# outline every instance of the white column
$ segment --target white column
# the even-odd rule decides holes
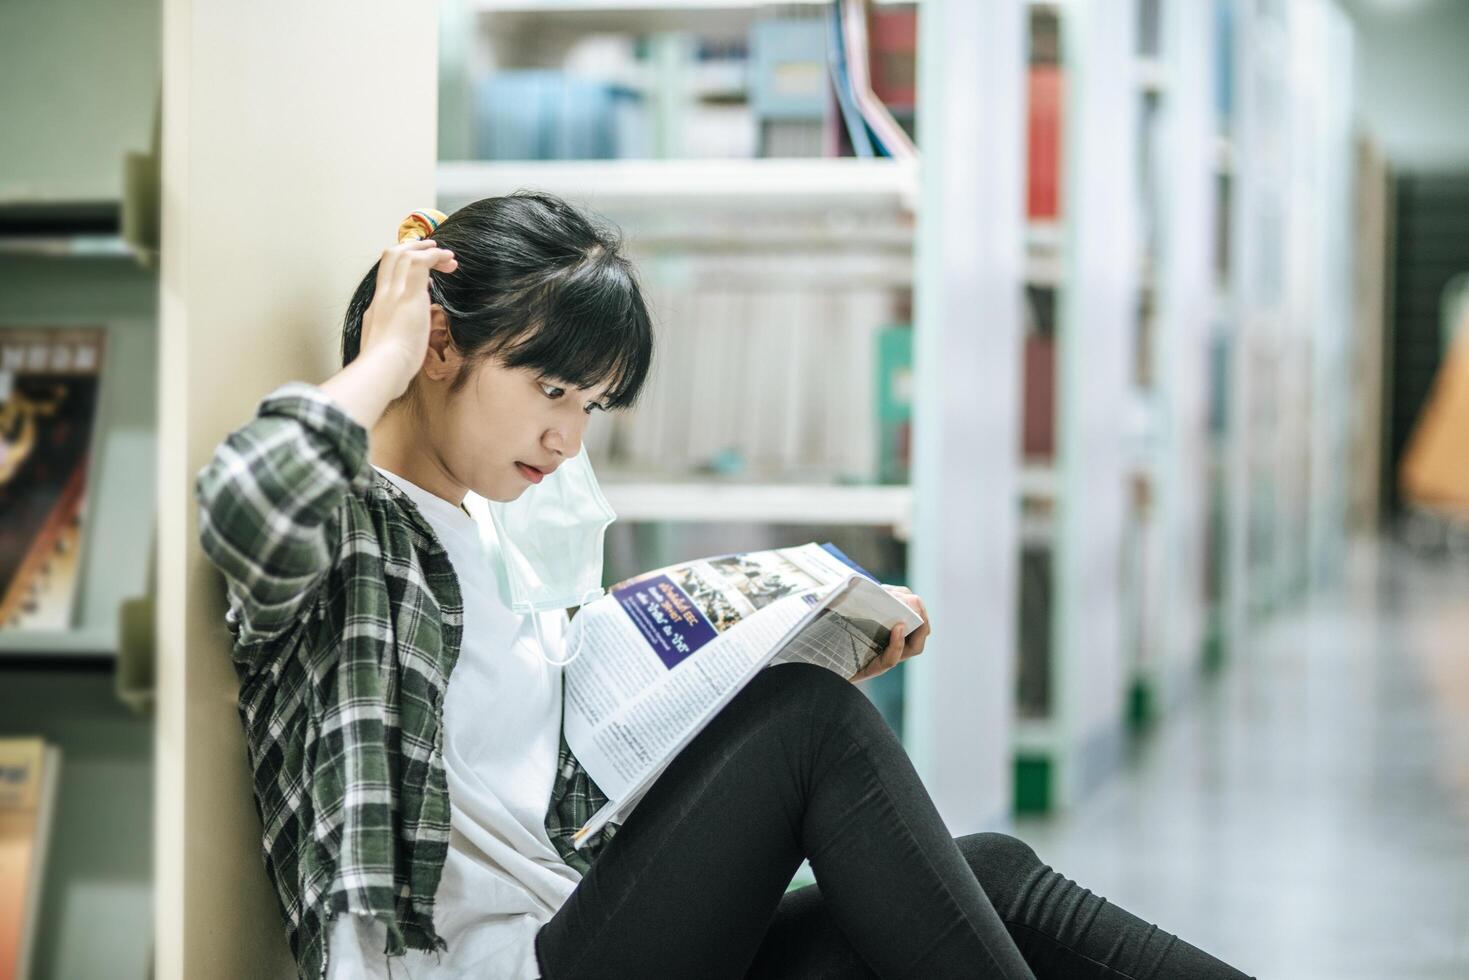
[[[165,0],[161,290],[161,392],[159,417],[158,696],[155,853],[157,977],[161,979],[293,976],[278,909],[262,863],[260,827],[251,793],[226,630],[221,582],[198,547],[194,478],[225,433],[249,419],[260,397],[287,379],[322,380],[336,366],[341,320],[351,290],[393,238],[403,214],[434,202],[436,150],[436,5],[372,0],[224,4],[193,0]]]
[[[1055,780],[1058,804],[1064,807],[1110,770],[1120,758],[1126,677],[1121,635],[1119,575],[1125,505],[1124,423],[1128,406],[1130,356],[1138,295],[1137,181],[1134,167],[1137,121],[1133,42],[1137,19],[1133,0],[1076,0],[1063,8],[1062,47],[1065,71],[1063,197],[1065,272],[1058,323],[1058,460],[1060,488],[1055,559],[1055,677],[1059,742]]]
[[[1314,587],[1337,582],[1346,557],[1350,464],[1350,425],[1354,400],[1366,396],[1352,387],[1354,311],[1353,247],[1359,236],[1354,226],[1354,49],[1351,23],[1336,5],[1321,3],[1314,6],[1311,36],[1300,40],[1296,49],[1311,53],[1309,95],[1315,103],[1312,136],[1315,143],[1311,180],[1320,218],[1313,229],[1316,276],[1315,316],[1309,327],[1312,338],[1312,413],[1309,532],[1309,580]]]
[[[1163,8],[1164,48],[1168,71],[1163,110],[1166,158],[1160,170],[1163,208],[1158,264],[1158,351],[1156,379],[1161,433],[1157,503],[1164,550],[1159,601],[1163,619],[1162,676],[1156,679],[1163,708],[1178,698],[1197,674],[1204,633],[1204,549],[1209,489],[1208,360],[1214,297],[1213,248],[1215,240],[1214,189],[1215,134],[1213,92],[1215,70],[1213,5],[1187,0],[1167,0]]]
[[[916,513],[909,557],[912,587],[926,602],[935,630],[924,655],[908,664],[905,735],[910,752],[952,833],[966,833],[1007,819],[1011,802],[1018,517],[1017,491],[1022,267],[1024,57],[1027,7],[1023,0],[967,0],[920,4],[918,132],[922,157],[922,197],[917,248],[913,483]]]

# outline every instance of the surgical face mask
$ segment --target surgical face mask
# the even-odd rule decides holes
[[[499,578],[502,597],[512,611],[531,617],[544,660],[554,665],[567,665],[579,656],[584,630],[576,630],[577,644],[564,661],[550,658],[541,625],[541,613],[583,605],[602,595],[604,531],[617,517],[599,488],[585,448],[577,455],[566,460],[539,483],[527,488],[518,499],[507,502],[489,501],[470,493],[464,504],[479,521],[488,516],[498,542],[502,573]]]

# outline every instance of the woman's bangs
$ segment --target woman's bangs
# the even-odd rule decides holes
[[[630,407],[645,382],[650,365],[652,349],[651,324],[633,283],[628,280],[615,284],[603,269],[600,274],[548,287],[538,326],[503,350],[502,358],[509,367],[529,367],[566,384],[580,388],[608,387],[603,406],[609,409]]]

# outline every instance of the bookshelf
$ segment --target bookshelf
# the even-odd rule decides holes
[[[618,222],[643,275],[645,289],[664,333],[659,356],[685,372],[701,348],[719,345],[728,368],[690,383],[705,396],[762,372],[747,350],[778,341],[780,331],[804,335],[800,365],[783,374],[787,386],[815,367],[821,345],[870,347],[872,331],[910,319],[903,309],[913,284],[914,223],[921,193],[917,161],[844,156],[703,158],[678,153],[682,140],[660,135],[650,146],[665,158],[557,159],[466,159],[460,151],[483,146],[485,126],[529,126],[525,120],[483,115],[482,80],[529,69],[600,78],[637,92],[659,128],[671,104],[717,99],[753,107],[761,27],[822,25],[830,3],[694,2],[492,0],[449,5],[441,20],[441,92],[449,92],[440,126],[460,135],[439,145],[438,204],[446,212],[475,199],[531,188],[554,193]],[[825,516],[823,523],[903,532],[911,509],[911,487],[876,485],[869,452],[846,445],[815,466],[793,468],[797,443],[816,436],[763,420],[764,437],[691,425],[687,433],[646,419],[686,412],[689,393],[665,391],[655,377],[634,425],[619,418],[594,427],[587,441],[623,521],[693,523],[801,522]],[[705,452],[736,456],[744,473],[738,481],[713,481],[697,475],[715,461],[698,457]],[[820,296],[852,287],[872,297],[861,312],[829,306]],[[865,356],[829,359],[868,389],[872,372]],[[773,326],[730,344],[740,318]],[[737,413],[729,397],[704,406],[704,416]],[[859,439],[873,427],[859,399],[855,429]],[[611,33],[625,40],[596,42],[588,68],[587,41]],[[755,385],[749,397],[769,405],[770,392]],[[822,438],[837,438],[831,420],[821,422]],[[671,115],[680,127],[689,120],[685,106]],[[787,298],[773,306],[761,294]],[[716,309],[709,295],[726,298]]]
[[[673,429],[660,422],[644,434],[620,423],[588,440],[610,501],[627,528],[618,536],[652,562],[687,556],[665,553],[671,542],[719,541],[722,548],[770,546],[766,538],[797,527],[870,535],[871,555],[912,538],[917,512],[940,503],[923,478],[879,484],[869,452],[829,449],[851,436],[811,409],[835,398],[859,436],[876,443],[867,403],[873,375],[867,358],[877,330],[912,322],[912,292],[969,274],[958,267],[914,266],[923,212],[937,201],[913,162],[855,157],[706,159],[678,151],[680,139],[655,139],[653,158],[578,160],[468,160],[476,138],[465,123],[481,72],[553,68],[590,33],[638,34],[649,55],[638,66],[610,69],[612,83],[653,99],[656,114],[683,98],[735,102],[756,96],[724,67],[687,62],[690,35],[756,41],[753,24],[773,18],[821,15],[827,3],[490,0],[459,5],[445,20],[441,87],[450,122],[440,127],[439,202],[446,212],[472,199],[528,188],[543,189],[590,207],[621,224],[663,331],[660,358],[673,361],[672,379],[688,366],[686,347],[714,345],[726,369],[683,392],[655,379],[638,411],[645,417],[683,413],[697,389],[706,416],[730,416],[743,431]],[[924,724],[906,733],[922,766],[957,800],[983,800],[962,817],[963,824],[1002,813],[1003,716],[957,705],[924,707]],[[771,403],[773,383],[787,392],[801,387],[800,370],[850,379],[821,388],[787,414],[811,430],[788,429],[774,444],[749,441],[749,430],[770,425],[757,407]],[[1029,260],[1024,259],[1023,223],[1015,223],[1010,284],[1059,276],[1059,231],[1037,226]],[[971,754],[961,761],[927,748],[930,722],[994,747],[993,768],[976,778]],[[987,553],[969,532],[949,529],[944,547],[875,571],[897,582],[935,576],[934,555],[951,550]],[[695,447],[742,446],[736,479],[698,475],[709,463],[694,457]],[[964,46],[931,25],[919,45],[947,42],[954,49],[933,63],[969,61]],[[728,385],[748,386],[751,417],[745,420],[717,394]],[[988,98],[995,114],[1015,112],[1018,78],[1003,78],[1004,90]],[[802,365],[770,380],[752,348]],[[977,27],[979,12],[931,9],[936,20]],[[865,297],[857,307],[827,304],[817,293],[855,291]],[[969,480],[941,461],[927,481]],[[1016,199],[988,189],[984,193],[997,213]],[[987,505],[1008,513],[1016,497],[1010,490]],[[1002,692],[1002,679],[985,677],[975,688]],[[1007,3],[1000,20],[1019,22],[1021,7]],[[965,164],[956,151],[948,171],[962,181]],[[933,339],[958,330],[931,318]],[[992,153],[1018,150],[988,133]],[[973,228],[955,223],[949,235],[973,239]],[[1044,519],[1026,525],[1032,535],[1049,533]],[[995,281],[982,293],[986,300],[1005,289]],[[727,328],[743,318],[752,328],[745,333]],[[817,460],[798,446],[827,448]],[[978,306],[954,312],[971,321]],[[913,327],[914,344],[922,344],[923,327]],[[980,132],[974,119],[958,128]],[[1014,64],[1014,49],[999,64]],[[964,581],[944,579],[956,591]]]
[[[1128,645],[1127,721],[1134,730],[1155,725],[1195,690],[1205,655],[1207,607],[1206,575],[1210,474],[1210,349],[1215,315],[1216,180],[1218,135],[1215,108],[1215,25],[1208,4],[1161,2],[1155,34],[1159,57],[1170,79],[1149,122],[1156,127],[1156,151],[1169,165],[1145,169],[1153,208],[1153,278],[1156,288],[1146,384],[1141,391],[1149,416],[1149,431],[1139,451],[1145,496],[1136,511],[1137,569],[1131,593],[1133,630]]]
[[[1190,695],[1203,673],[1246,645],[1251,624],[1340,570],[1346,523],[1350,342],[1341,325],[1350,321],[1351,27],[1332,6],[1140,0],[1105,11],[1124,26],[1148,11],[1135,48],[1099,18],[1100,3],[1031,6],[1062,19],[1068,87],[1066,142],[1067,208],[1045,239],[1028,232],[1028,256],[1059,258],[1058,443],[1046,494],[1027,493],[1023,531],[1021,697],[1015,730],[1017,804],[1022,811],[1064,808],[1106,776],[1132,726],[1145,729]],[[1129,188],[1105,135],[1076,116],[1107,120],[1111,140],[1137,144],[1142,165]],[[1127,350],[1135,365],[1133,378],[1117,371],[1114,349]],[[1108,218],[1094,203],[1108,198],[1126,203]],[[1118,300],[1143,296],[1144,318]],[[1141,239],[1139,253],[1123,247],[1134,233]]]
[[[1121,750],[1124,676],[1123,621],[1126,583],[1117,572],[1125,538],[1133,338],[1141,275],[1138,259],[1142,241],[1134,156],[1139,139],[1139,76],[1134,39],[1138,5],[1090,2],[1063,5],[1060,10],[1060,60],[1066,95],[1062,114],[1061,213],[1063,268],[1056,319],[1055,537],[1049,549],[1049,663],[1036,674],[1048,686],[1037,703],[1021,706],[1028,733],[1015,750],[1016,803],[1019,809],[1067,808],[1114,772]]]
[[[1220,151],[1208,100],[1213,22],[1209,6],[1169,0],[1121,4],[1032,5],[1032,57],[1057,57],[1065,75],[1061,211],[1055,221],[1032,222],[1027,234],[1028,261],[1049,260],[1053,274],[1040,282],[1057,292],[1054,457],[1028,460],[1023,472],[1017,715],[1014,733],[1016,809],[1022,813],[1065,809],[1109,777],[1119,764],[1131,727],[1144,726],[1188,693],[1201,654],[1203,515],[1201,486],[1207,455],[1203,375],[1215,290],[1208,275],[1213,243],[1211,183]]]
[[[17,231],[0,246],[0,325],[19,327],[103,326],[106,344],[91,458],[79,588],[72,629],[0,632],[0,735],[40,735],[61,748],[63,763],[35,947],[34,976],[111,976],[144,980],[150,969],[152,914],[151,840],[153,767],[152,723],[127,709],[115,695],[119,605],[145,593],[155,508],[158,277],[133,262],[112,232],[77,234],[72,221],[60,220],[48,231],[44,215],[33,214],[24,233]]]
[[[72,629],[60,631],[0,631],[0,660],[8,656],[76,658],[116,655],[118,610],[122,602],[144,594],[154,511],[157,367],[156,276],[130,261],[86,255],[73,258],[30,253],[0,254],[0,326],[104,327],[106,348],[91,455],[81,554],[81,571]]]

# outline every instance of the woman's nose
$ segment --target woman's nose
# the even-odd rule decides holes
[[[543,438],[543,445],[550,451],[564,458],[570,458],[578,455],[581,449],[582,435],[584,428],[584,424],[563,426],[550,429]]]

